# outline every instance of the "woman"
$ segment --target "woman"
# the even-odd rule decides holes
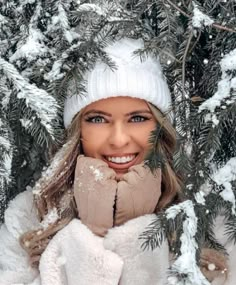
[[[167,284],[168,270],[171,263],[167,241],[153,251],[143,251],[138,237],[155,217],[155,213],[178,201],[181,186],[181,182],[172,167],[172,157],[175,146],[175,133],[169,118],[162,115],[170,109],[171,101],[167,85],[163,77],[159,61],[150,57],[144,62],[132,55],[135,50],[144,47],[141,40],[122,39],[104,49],[115,63],[117,68],[113,71],[101,62],[97,62],[93,70],[86,74],[87,94],[83,97],[76,94],[72,83],[65,103],[64,122],[68,132],[68,141],[54,158],[51,165],[34,188],[33,193],[29,190],[21,194],[10,204],[5,216],[5,225],[2,226],[0,234],[0,284],[40,284],[45,285],[86,284],[155,285]],[[203,255],[203,272],[213,284],[234,284],[224,283],[226,274],[218,272],[225,269],[227,265],[224,257],[219,261],[213,259],[219,255],[206,251]],[[165,156],[165,167],[152,172],[145,164],[145,158],[150,149],[149,138],[158,123],[162,129],[162,134],[158,148],[161,155]],[[211,271],[207,264],[214,260],[218,270]]]

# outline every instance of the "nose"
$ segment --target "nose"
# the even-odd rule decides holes
[[[121,148],[129,144],[131,137],[128,131],[127,127],[125,127],[122,123],[118,123],[111,126],[111,130],[109,135],[108,142],[113,148]]]

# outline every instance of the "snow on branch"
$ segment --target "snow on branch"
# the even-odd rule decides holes
[[[17,98],[20,99],[24,99],[26,106],[30,108],[31,110],[35,111],[36,115],[40,120],[42,125],[54,139],[54,133],[53,120],[57,119],[57,113],[59,107],[57,101],[44,90],[40,89],[26,81],[24,77],[20,75],[16,68],[10,63],[1,58],[0,59],[0,68],[8,79],[11,80],[15,87],[18,91]]]
[[[8,183],[10,180],[11,168],[12,150],[13,148],[9,138],[9,133],[6,127],[1,119],[0,120],[0,130],[1,128],[0,137],[0,149],[1,153],[0,168],[0,176],[4,175],[5,178]]]
[[[31,18],[31,20],[27,29],[25,29],[24,33],[28,33],[27,37],[25,37],[20,41],[18,43],[17,49],[15,53],[10,57],[10,62],[13,62],[18,60],[19,59],[24,58],[28,60],[26,61],[32,61],[37,59],[48,53],[49,53],[49,51],[48,47],[44,44],[44,40],[45,38],[41,31],[37,28],[37,23],[42,9],[41,4],[39,1],[35,10],[34,14]]]
[[[0,158],[1,156],[0,163],[0,223],[3,219],[3,213],[6,207],[7,203],[7,194],[9,187],[10,184],[12,180],[11,171],[12,166],[13,148],[10,138],[9,131],[6,126],[6,122],[3,121],[5,120],[0,119]]]
[[[4,17],[1,13],[0,16],[0,28],[7,23],[7,21],[6,17]]]
[[[81,5],[80,6],[77,11],[80,12],[93,12],[101,16],[105,16],[106,14],[106,12],[99,6],[95,4],[91,4],[85,3]]]
[[[22,44],[10,58],[10,62],[13,62],[18,60],[19,59],[23,58],[27,58],[28,61],[32,61],[36,59],[38,57],[42,56],[48,52],[48,48],[44,45],[43,41],[43,37],[42,33],[38,30],[34,29],[29,29],[29,34],[27,38],[24,43],[25,44]]]
[[[171,275],[168,278],[168,284],[171,285],[175,284],[180,285],[209,285],[209,282],[205,278],[201,272],[196,262],[196,251],[198,246],[195,239],[195,236],[197,232],[197,228],[198,220],[195,213],[194,208],[193,201],[187,200],[177,205],[173,206],[166,210],[166,219],[175,219],[178,214],[184,213],[186,217],[183,222],[183,232],[180,238],[181,242],[180,250],[181,254],[174,262],[171,267],[170,270]],[[183,279],[179,280],[177,276],[183,276],[187,276]]]
[[[235,197],[232,187],[231,182],[235,180],[236,180],[236,157],[234,157],[229,160],[225,165],[216,172],[213,174],[212,179],[220,186],[222,185],[225,189],[218,194],[224,199],[224,200],[229,202],[232,203],[232,214],[235,215],[235,208],[236,204]]]
[[[199,108],[199,112],[203,111],[204,110],[208,110],[213,113],[215,110],[215,108],[220,106],[222,100],[227,98],[231,96],[230,92],[232,89],[236,90],[236,77],[233,77],[233,72],[228,72],[236,70],[236,48],[229,53],[224,56],[220,62],[221,70],[222,74],[221,79],[218,83],[218,89],[214,95],[202,104]],[[231,103],[230,99],[228,103]]]
[[[63,72],[61,72],[62,67],[64,63],[67,59],[72,51],[74,51],[78,50],[82,42],[77,42],[79,43],[74,44],[64,51],[57,60],[55,60],[50,71],[49,72],[44,74],[44,79],[50,82],[52,82],[60,79],[66,74]]]
[[[130,17],[126,17],[127,15],[126,16],[123,10],[121,13],[121,10],[119,8],[115,7],[112,9],[110,8],[112,8],[110,4],[105,2],[103,6],[99,6],[95,4],[91,4],[85,3],[81,5],[80,6],[77,11],[80,12],[93,12],[100,16],[106,17],[107,22],[111,23],[116,22],[123,21],[131,21]],[[114,16],[114,14],[121,14],[118,16]]]
[[[59,2],[58,5],[58,17],[54,16],[54,25],[57,20],[62,29],[66,40],[70,43],[74,40],[75,37],[77,37],[79,36],[75,34],[77,33],[72,32],[70,27],[68,18],[65,10],[61,2]]]
[[[202,12],[200,10],[197,5],[193,2],[194,9],[193,10],[193,14],[192,21],[193,27],[198,28],[202,28],[204,26],[209,26],[213,24],[214,22],[211,18]]]

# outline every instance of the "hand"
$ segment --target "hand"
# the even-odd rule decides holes
[[[155,213],[154,212],[161,194],[161,170],[157,169],[154,174],[151,171],[148,167],[143,165],[144,164],[140,164],[131,167],[128,172],[121,179],[118,183],[117,194],[116,208],[114,224],[116,225],[120,225],[131,219],[147,214]]]
[[[107,232],[107,230],[113,226],[113,216],[117,184],[115,177],[115,173],[103,160],[83,156],[79,156],[76,165],[74,183],[74,196],[78,208],[79,216],[83,224],[84,224],[94,233],[100,236],[104,236]]]

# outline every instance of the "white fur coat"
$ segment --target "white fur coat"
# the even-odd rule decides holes
[[[19,245],[18,238],[22,233],[39,227],[39,222],[37,221],[35,209],[32,205],[32,194],[29,190],[18,195],[10,204],[5,215],[5,223],[0,230],[0,285],[117,285],[164,285],[168,284],[167,277],[167,271],[170,265],[168,244],[165,241],[160,248],[158,246],[154,251],[141,249],[141,242],[138,237],[150,223],[153,219],[155,215],[148,215],[134,219],[119,227],[112,228],[104,238],[97,237],[85,226],[77,219],[72,220],[66,227],[56,234],[47,247],[41,258],[40,262],[39,271],[31,268],[28,262],[27,254]],[[213,280],[212,285],[236,285],[236,275],[233,267],[236,263],[236,251],[235,247],[232,243],[227,249],[230,251],[229,266],[230,271],[228,281],[222,283],[221,279]],[[222,234],[221,239],[226,244],[225,238]]]

